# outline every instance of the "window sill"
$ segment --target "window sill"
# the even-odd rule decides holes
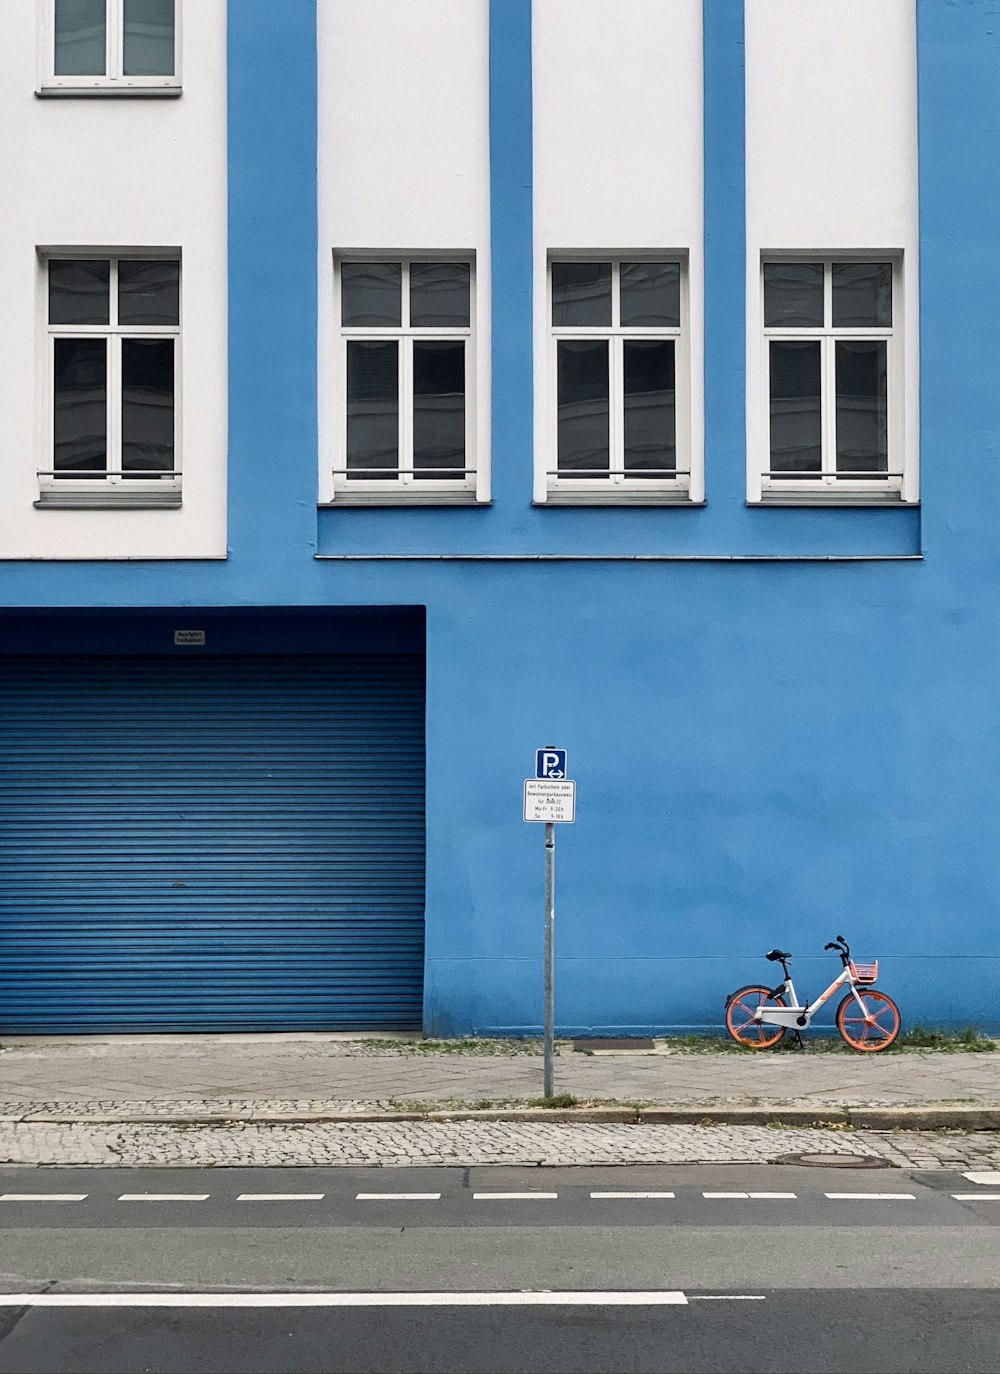
[[[794,492],[782,491],[762,494],[759,499],[746,501],[748,507],[766,506],[771,507],[853,507],[915,509],[920,503],[905,501],[897,491],[884,493],[811,491]]]
[[[321,509],[331,509],[372,507],[419,508],[460,506],[467,507],[489,507],[493,502],[478,499],[474,491],[461,491],[415,492],[411,491],[404,495],[397,492],[338,492],[331,501],[317,503]]]
[[[689,493],[680,490],[662,491],[625,490],[621,489],[604,491],[559,489],[549,491],[544,500],[535,500],[532,504],[540,509],[547,506],[634,507],[686,507],[695,508],[705,506],[707,502],[692,500]]]
[[[37,509],[90,510],[178,509],[182,504],[182,494],[179,489],[159,492],[142,491],[126,492],[117,489],[113,492],[105,491],[42,491],[33,505]]]
[[[148,98],[175,99],[181,96],[182,88],[179,84],[169,85],[123,85],[79,85],[53,86],[43,85],[35,90],[35,96],[40,99],[79,98]]]

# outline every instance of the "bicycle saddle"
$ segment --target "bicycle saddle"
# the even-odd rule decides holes
[[[770,961],[774,962],[778,961],[782,961],[792,958],[791,952],[785,952],[775,949],[768,952],[765,957]]]

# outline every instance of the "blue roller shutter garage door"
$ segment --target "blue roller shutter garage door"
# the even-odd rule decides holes
[[[254,657],[7,658],[0,674],[0,1030],[21,1033],[420,1027],[422,992],[424,871],[424,667],[418,655]]]

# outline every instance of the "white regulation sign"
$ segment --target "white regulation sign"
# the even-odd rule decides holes
[[[571,823],[575,821],[575,780],[526,779],[524,783],[524,801],[523,820],[530,822],[559,823]]]

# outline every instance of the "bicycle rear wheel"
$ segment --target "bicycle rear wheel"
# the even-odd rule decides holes
[[[867,1052],[878,1052],[894,1043],[899,1034],[901,1023],[899,1009],[892,999],[879,990],[869,988],[863,989],[858,988],[857,995],[865,1006],[863,1013],[853,995],[846,996],[837,1008],[836,1017],[837,1028],[846,1043],[856,1050]]]
[[[754,1013],[758,1007],[773,1009],[786,1007],[783,999],[764,986],[751,985],[740,989],[732,995],[727,1004],[726,1025],[728,1033],[740,1044],[756,1049],[766,1049],[777,1045],[786,1033],[786,1028],[765,1024],[754,1019]]]

